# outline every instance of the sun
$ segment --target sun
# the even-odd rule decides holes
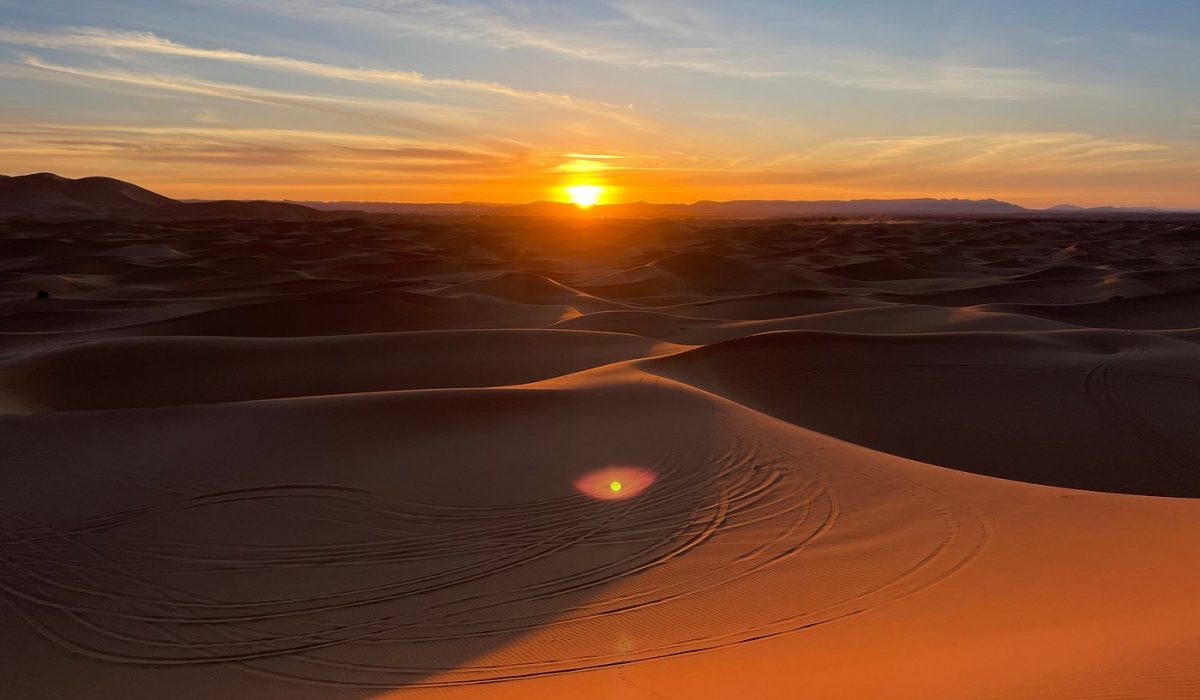
[[[581,184],[566,187],[565,190],[571,202],[581,208],[585,209],[595,205],[598,203],[603,192],[604,188],[596,185]]]

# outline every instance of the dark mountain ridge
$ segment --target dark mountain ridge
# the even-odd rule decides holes
[[[127,182],[105,177],[66,178],[50,173],[39,173],[22,176],[0,176],[0,218],[27,218],[45,220],[67,220],[120,218],[156,220],[245,219],[297,220],[329,219],[347,215],[362,215],[358,212],[340,213],[324,211],[289,203],[269,201],[227,201],[181,202]]]

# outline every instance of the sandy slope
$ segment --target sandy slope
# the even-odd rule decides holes
[[[1200,352],[1189,279],[1200,260],[1200,226],[1184,223],[945,222],[877,224],[417,220],[377,223],[29,224],[0,224],[0,423],[0,686],[15,697],[336,698],[410,697],[751,698],[1188,698],[1200,696],[1200,555],[1193,550],[1200,533]]]

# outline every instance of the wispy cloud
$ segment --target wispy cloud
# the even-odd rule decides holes
[[[790,70],[759,65],[754,56],[741,56],[720,46],[699,44],[669,47],[655,41],[642,42],[619,31],[580,30],[592,23],[587,21],[569,22],[567,27],[539,25],[531,10],[514,16],[480,4],[431,2],[427,0],[408,0],[398,3],[382,3],[371,0],[349,0],[336,6],[312,0],[302,0],[282,6],[257,0],[224,0],[230,2],[322,21],[348,23],[357,26],[454,41],[497,49],[537,49],[581,60],[635,68],[672,68],[742,78],[768,78],[789,75]],[[600,29],[612,29],[611,24],[598,23]],[[642,21],[648,27],[662,29],[653,25]]]
[[[245,184],[263,181],[265,175],[288,173],[287,183],[304,180],[394,182],[420,179],[443,182],[457,180],[484,181],[528,172],[539,167],[540,156],[531,149],[481,150],[456,145],[394,139],[360,133],[208,127],[159,127],[82,124],[0,124],[0,146],[7,155],[9,168],[28,161],[32,170],[49,159],[71,172],[101,172],[162,181],[161,163],[173,164],[168,179],[182,178],[192,181],[236,181]],[[279,181],[266,176],[269,186],[279,188]]]
[[[854,161],[868,166],[887,165],[893,168],[902,162],[906,167],[949,173],[988,169],[1020,176],[1032,173],[1126,172],[1139,167],[1158,167],[1170,160],[1171,148],[1163,144],[1105,137],[1075,132],[990,132],[982,133],[925,135],[919,136],[847,138],[838,140],[813,153],[822,160]]]
[[[625,17],[641,25],[683,38],[712,41],[727,38],[727,33],[722,31],[719,19],[689,3],[672,0],[611,0],[608,4]]]
[[[1185,56],[1200,56],[1200,43],[1170,37],[1131,31],[1106,31],[1097,33],[1068,35],[1050,38],[1046,43],[1051,46],[1066,47],[1099,44],[1109,45],[1116,44],[1149,51],[1175,53]]]
[[[868,89],[949,95],[982,99],[1023,99],[1082,92],[1081,86],[1052,81],[1038,71],[1013,68],[991,68],[979,66],[902,64],[888,65],[877,63],[847,65],[843,71],[809,71],[809,74],[835,85]]]
[[[797,38],[782,42],[776,37],[731,30],[732,16],[716,16],[685,3],[615,0],[599,7],[611,10],[613,16],[603,23],[592,18],[568,17],[533,6],[515,5],[519,10],[502,11],[495,7],[471,2],[436,2],[432,0],[297,0],[280,4],[269,0],[218,0],[225,4],[324,22],[348,24],[366,31],[403,33],[504,50],[519,48],[546,51],[580,60],[634,68],[684,70],[745,79],[805,79],[856,89],[921,93],[977,99],[1024,99],[1084,91],[1084,86],[1056,80],[1033,68],[975,65],[949,59],[937,61],[883,54],[877,49],[848,47]],[[643,31],[628,31],[631,25]]]
[[[406,71],[345,67],[299,59],[250,53],[226,49],[201,48],[180,44],[148,32],[132,32],[86,27],[52,32],[22,31],[0,28],[0,43],[56,49],[67,49],[91,52],[127,52],[162,55],[233,63],[340,80],[401,86],[424,90],[448,90],[481,93],[522,100],[569,110],[575,110],[618,120],[628,125],[638,125],[631,107],[578,99],[566,94],[520,90],[497,82],[430,77],[414,71]]]
[[[102,81],[137,87],[143,89],[310,110],[345,116],[382,125],[393,131],[440,135],[465,135],[465,130],[453,127],[445,123],[419,119],[399,110],[394,101],[366,98],[325,96],[193,78],[176,74],[149,73],[99,68],[85,68],[50,62],[36,56],[24,55],[19,57],[20,64],[26,67],[88,82]]]

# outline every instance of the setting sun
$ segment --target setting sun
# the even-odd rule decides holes
[[[580,184],[566,187],[565,190],[568,195],[570,202],[582,208],[588,208],[598,203],[603,191],[602,187],[595,185]]]

